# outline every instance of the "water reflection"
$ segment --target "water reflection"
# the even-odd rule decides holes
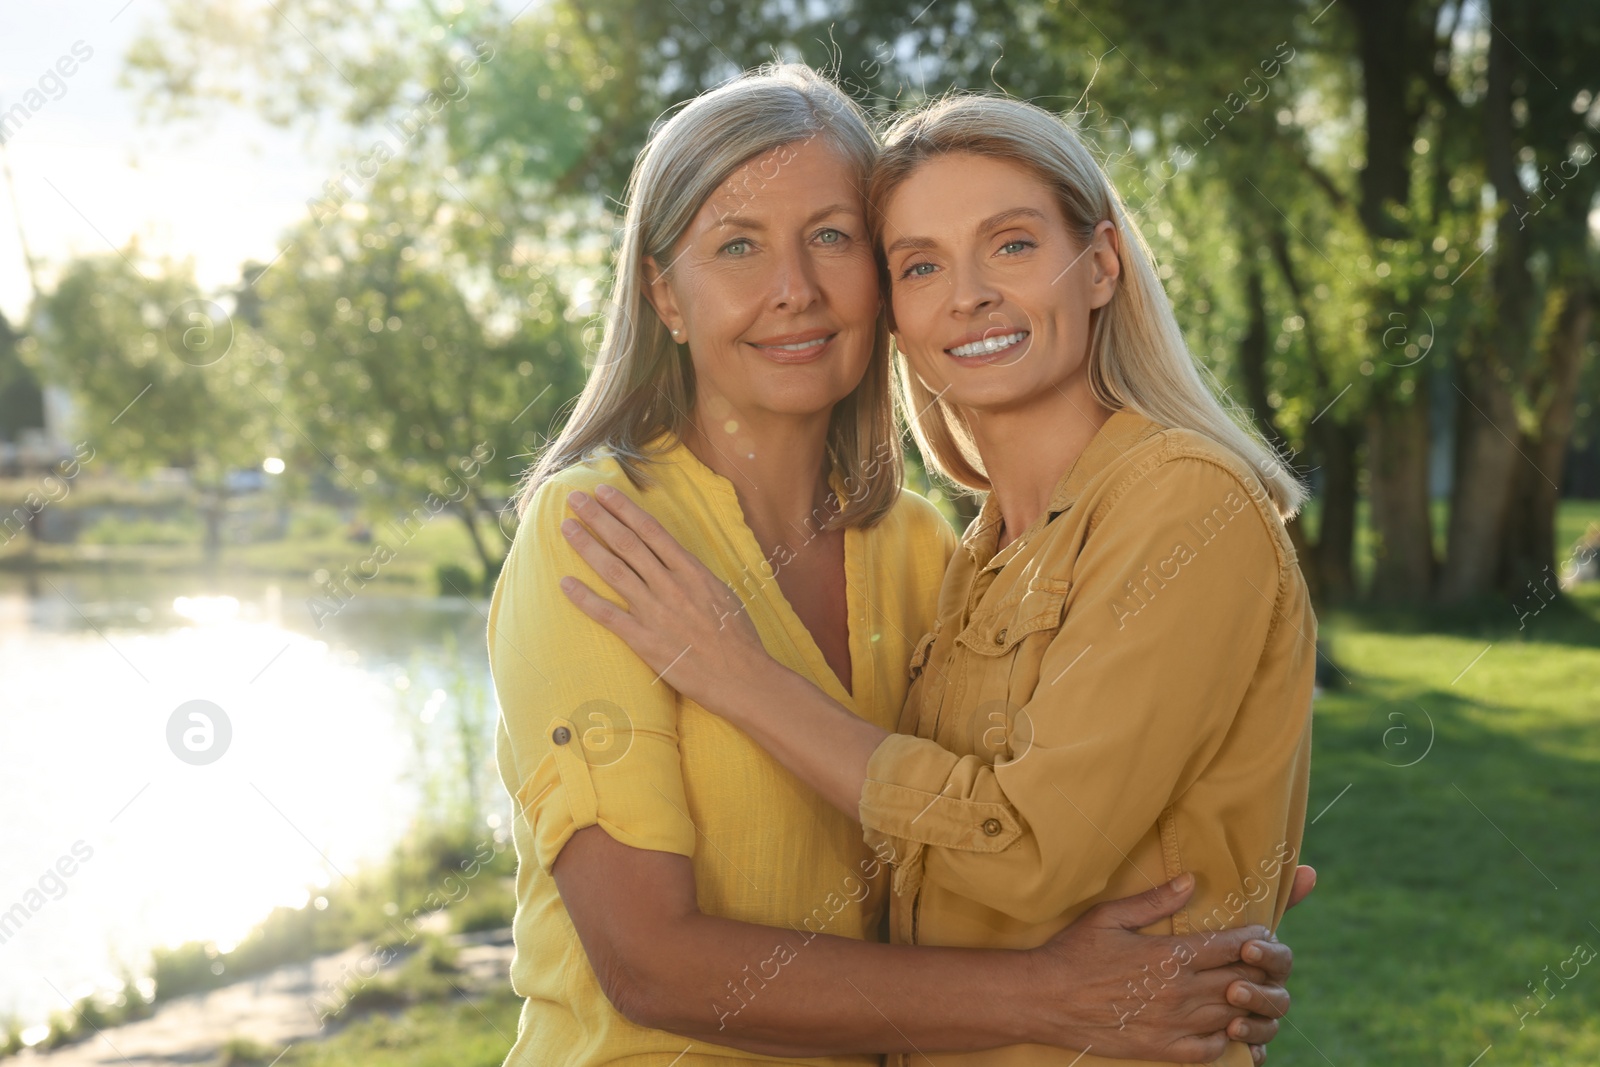
[[[441,804],[452,761],[486,771],[493,708],[483,647],[482,603],[388,596],[369,589],[318,629],[304,603],[315,590],[262,582],[202,588],[175,580],[49,576],[39,589],[0,586],[0,904],[0,1009],[34,1021],[65,1007],[51,985],[70,998],[115,984],[120,967],[143,968],[151,947],[197,938],[231,944],[274,905],[304,903],[308,887],[324,886],[388,851],[423,804]],[[198,699],[222,709],[232,734],[216,762],[195,766],[169,749],[168,721],[179,706]],[[495,800],[479,778],[466,783],[475,803]]]

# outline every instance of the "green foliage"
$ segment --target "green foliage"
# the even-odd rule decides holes
[[[261,332],[279,372],[263,395],[316,445],[316,451],[298,450],[305,465],[329,471],[337,486],[380,513],[402,512],[402,531],[447,512],[465,522],[486,573],[497,569],[505,542],[493,524],[526,455],[536,449],[559,404],[575,392],[583,379],[575,330],[566,320],[561,297],[547,284],[533,284],[518,306],[502,306],[479,270],[462,266],[477,257],[457,244],[456,222],[465,211],[471,228],[491,224],[472,207],[416,191],[412,173],[400,170],[354,218],[339,214],[319,229],[305,225],[281,263],[260,280]],[[405,533],[386,548],[403,552]]]
[[[225,311],[219,316],[195,304],[201,297],[187,273],[165,266],[152,277],[135,267],[136,247],[125,252],[75,260],[35,311],[34,334],[22,344],[47,381],[67,386],[81,406],[81,434],[100,455],[113,456],[121,469],[133,473],[164,465],[188,468],[202,485],[216,486],[228,468],[259,465],[271,411],[252,390],[271,359],[261,346],[234,331]]]
[[[262,1043],[250,1038],[236,1036],[227,1040],[219,1050],[214,1067],[270,1067],[278,1058],[282,1050]]]
[[[445,1000],[459,994],[460,988],[455,977],[460,973],[454,948],[437,934],[424,934],[407,951],[406,959],[398,965],[348,991],[341,1003],[330,1012],[331,1016],[341,1022],[348,1022],[357,1017],[375,1012],[389,1011],[424,1002]]]
[[[468,596],[481,590],[482,583],[466,568],[456,563],[449,562],[440,564],[436,567],[435,574],[438,596]]]
[[[92,545],[197,545],[202,537],[200,527],[193,512],[181,515],[156,518],[125,519],[114,515],[104,516],[79,534],[82,543]]]
[[[466,900],[450,909],[451,928],[454,932],[464,934],[475,933],[501,929],[511,926],[516,910],[516,899],[514,889],[507,879],[484,879]]]

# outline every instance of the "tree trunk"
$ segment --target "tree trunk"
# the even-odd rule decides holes
[[[1519,432],[1509,385],[1490,369],[1499,361],[1489,355],[1481,374],[1461,374],[1456,387],[1461,395],[1456,421],[1455,479],[1452,493],[1447,554],[1438,590],[1441,602],[1456,603],[1488,595],[1496,589],[1499,563],[1512,500],[1512,482],[1515,466],[1523,462],[1514,443]]]
[[[1272,258],[1291,295],[1293,306],[1304,321],[1306,358],[1317,392],[1315,403],[1325,408],[1307,430],[1309,461],[1323,472],[1321,515],[1317,539],[1313,544],[1303,529],[1291,530],[1314,603],[1335,603],[1349,599],[1354,590],[1353,556],[1358,488],[1357,433],[1333,411],[1343,393],[1334,393],[1323,357],[1318,331],[1313,327],[1313,315],[1282,228],[1274,226],[1267,239]],[[1284,442],[1268,403],[1265,374],[1268,331],[1259,274],[1252,264],[1249,280],[1250,320],[1240,350],[1250,401],[1258,409],[1257,422],[1275,445]]]
[[[1408,88],[1419,53],[1426,54],[1413,29],[1415,0],[1354,0],[1351,6],[1357,31],[1357,46],[1361,64],[1366,131],[1366,160],[1360,171],[1360,214],[1366,230],[1372,236],[1404,237],[1405,227],[1388,213],[1391,206],[1406,207],[1410,199],[1411,147],[1417,122],[1416,108],[1408,102]]]
[[[1593,319],[1592,296],[1587,279],[1580,276],[1565,292],[1544,368],[1536,435],[1522,434],[1519,447],[1530,462],[1519,462],[1514,469],[1513,502],[1509,515],[1499,576],[1501,587],[1518,592],[1531,582],[1537,585],[1557,571],[1557,551],[1564,556],[1571,546],[1555,546],[1556,517],[1566,455],[1573,429],[1584,355]]]
[[[1534,282],[1529,270],[1527,236],[1522,223],[1527,199],[1516,169],[1512,108],[1513,58],[1503,34],[1489,35],[1485,102],[1485,170],[1503,207],[1497,223],[1489,293],[1490,309],[1479,361],[1461,363],[1457,386],[1464,402],[1458,407],[1456,464],[1448,552],[1439,587],[1440,600],[1451,604],[1507,590],[1501,561],[1512,507],[1515,466],[1528,462],[1519,453],[1517,443],[1521,436],[1515,412],[1514,384],[1529,361],[1534,309]]]
[[[1383,602],[1419,602],[1427,599],[1433,588],[1435,565],[1428,491],[1428,465],[1431,437],[1425,376],[1419,380],[1425,387],[1416,389],[1410,398],[1400,398],[1380,391],[1376,393],[1368,417],[1368,461],[1375,564],[1370,593],[1372,599]]]
[[[1268,345],[1264,288],[1261,270],[1257,260],[1247,259],[1245,276],[1248,319],[1246,330],[1238,345],[1237,364],[1253,423],[1275,448],[1288,452],[1288,443],[1277,422],[1270,402],[1266,374],[1267,349]],[[1313,603],[1321,605],[1325,592],[1321,569],[1322,561],[1305,525],[1302,512],[1288,522],[1287,529],[1298,558],[1301,571]]]
[[[1351,600],[1356,588],[1353,564],[1358,498],[1358,435],[1349,425],[1332,421],[1330,416],[1313,427],[1311,436],[1315,446],[1315,459],[1320,464],[1323,481],[1321,494],[1322,506],[1317,543],[1311,547],[1318,577],[1320,603],[1335,604]]]
[[[202,514],[204,525],[203,556],[204,561],[208,566],[216,564],[220,558],[222,542],[221,530],[226,508],[226,496],[221,488],[203,490]]]
[[[463,522],[483,570],[483,584],[486,589],[496,576],[503,561],[490,555],[479,531],[476,519],[477,509],[475,496],[470,494],[455,504],[457,513]]]

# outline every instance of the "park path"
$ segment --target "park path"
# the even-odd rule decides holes
[[[47,1053],[27,1049],[8,1063],[41,1067],[153,1067],[212,1063],[224,1043],[235,1037],[249,1038],[276,1049],[328,1036],[329,1031],[319,1020],[317,1009],[356,974],[371,973],[374,961],[369,945],[359,945],[346,950],[282,968],[205,993],[193,994],[159,1005],[151,1018],[104,1030],[98,1037]],[[461,972],[451,978],[469,997],[508,985],[512,950],[510,928],[450,938]],[[381,970],[386,973],[403,963],[404,956]]]

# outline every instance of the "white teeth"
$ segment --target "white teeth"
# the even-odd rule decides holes
[[[779,351],[792,352],[801,352],[815,348],[825,343],[830,338],[825,337],[801,343],[785,345],[771,345],[761,346]]]
[[[966,357],[984,354],[991,354],[1019,342],[1028,336],[1027,331],[1020,331],[1010,334],[994,337],[953,348],[948,350],[951,355],[959,357]]]

